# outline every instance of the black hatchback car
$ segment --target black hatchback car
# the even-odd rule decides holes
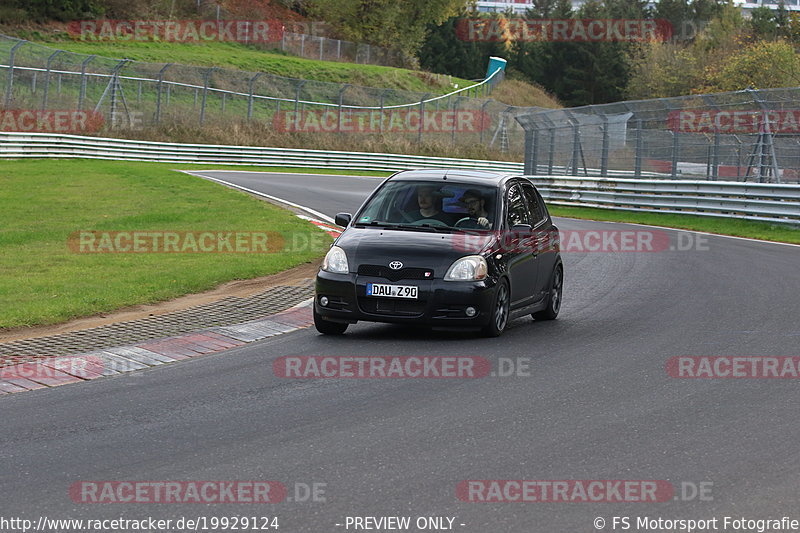
[[[511,319],[530,314],[537,320],[555,320],[561,307],[563,275],[558,234],[541,196],[529,180],[519,176],[485,172],[453,170],[416,170],[400,172],[385,180],[364,203],[355,216],[344,212],[336,215],[335,224],[347,227],[331,246],[317,276],[313,310],[315,326],[322,334],[343,334],[350,324],[360,321],[421,324],[437,327],[459,327],[479,329],[487,336],[499,336]]]

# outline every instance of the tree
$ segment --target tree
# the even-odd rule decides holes
[[[12,7],[16,7],[25,10],[31,18],[39,22],[45,22],[49,20],[54,20],[66,21],[94,17],[102,14],[104,10],[102,1],[98,0],[11,0]]]
[[[429,28],[429,35],[419,52],[420,67],[433,72],[447,74],[466,79],[475,79],[485,76],[488,56],[508,56],[503,49],[501,43],[469,41],[459,37],[459,33],[456,29],[468,20],[464,17],[452,17],[439,26],[431,24]]]
[[[681,96],[690,94],[702,81],[702,69],[698,58],[692,53],[692,49],[679,42],[654,42],[644,43],[631,58],[631,75],[625,91],[625,97],[629,99],[644,99]]]
[[[342,38],[358,42],[365,42],[402,51],[412,55],[416,54],[423,44],[429,30],[430,24],[440,24],[451,17],[466,11],[471,0],[316,0],[307,5],[309,14],[327,22],[337,29]]]
[[[775,17],[771,9],[765,6],[760,6],[751,10],[750,25],[756,37],[761,38],[767,38],[771,39],[775,37],[777,33],[778,27]]]
[[[779,41],[758,41],[746,46],[736,54],[732,54],[725,59],[719,67],[710,72],[708,89],[714,91],[730,91],[741,90],[749,87],[761,89],[796,86],[800,83],[800,63],[792,45],[780,39]],[[769,68],[764,67],[769,64]]]

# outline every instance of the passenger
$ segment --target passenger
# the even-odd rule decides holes
[[[428,185],[417,186],[417,201],[419,209],[408,214],[413,220],[417,221],[425,219],[432,219],[440,221],[449,226],[453,224],[455,218],[443,212],[443,196],[437,187]]]
[[[471,220],[479,229],[491,229],[491,224],[489,220],[489,214],[486,209],[486,202],[482,194],[476,189],[467,189],[458,202],[467,209],[467,218]]]

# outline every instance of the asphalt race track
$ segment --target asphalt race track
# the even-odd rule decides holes
[[[502,337],[488,340],[474,335],[359,322],[341,338],[323,337],[310,328],[195,360],[120,376],[0,398],[0,516],[29,518],[159,518],[245,516],[277,516],[283,533],[353,531],[344,525],[351,516],[450,517],[457,532],[596,532],[597,518],[605,519],[604,531],[613,531],[613,517],[630,517],[635,532],[636,518],[706,519],[732,517],[754,519],[800,517],[800,427],[797,412],[800,390],[796,379],[677,379],[664,369],[673,356],[800,356],[800,247],[664,230],[674,245],[690,249],[653,252],[565,252],[564,306],[557,322],[516,319]],[[478,356],[529,366],[520,375],[474,379],[282,379],[273,374],[272,361],[286,355]],[[274,504],[75,504],[67,490],[77,481],[273,480],[288,486],[290,501]],[[666,480],[677,491],[665,502],[472,502],[459,500],[455,489],[463,480]],[[357,177],[208,172],[212,176],[310,207],[332,217],[338,211],[354,211],[381,180]],[[561,230],[621,231],[649,228],[558,219]],[[314,484],[325,493],[305,501],[303,486]]]

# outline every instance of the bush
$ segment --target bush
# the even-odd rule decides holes
[[[713,91],[731,91],[740,90],[750,87],[760,89],[795,86],[800,85],[800,63],[792,45],[785,41],[781,40],[772,42],[760,41],[747,45],[737,53],[729,55],[716,69],[709,69],[708,74],[709,89]]]

